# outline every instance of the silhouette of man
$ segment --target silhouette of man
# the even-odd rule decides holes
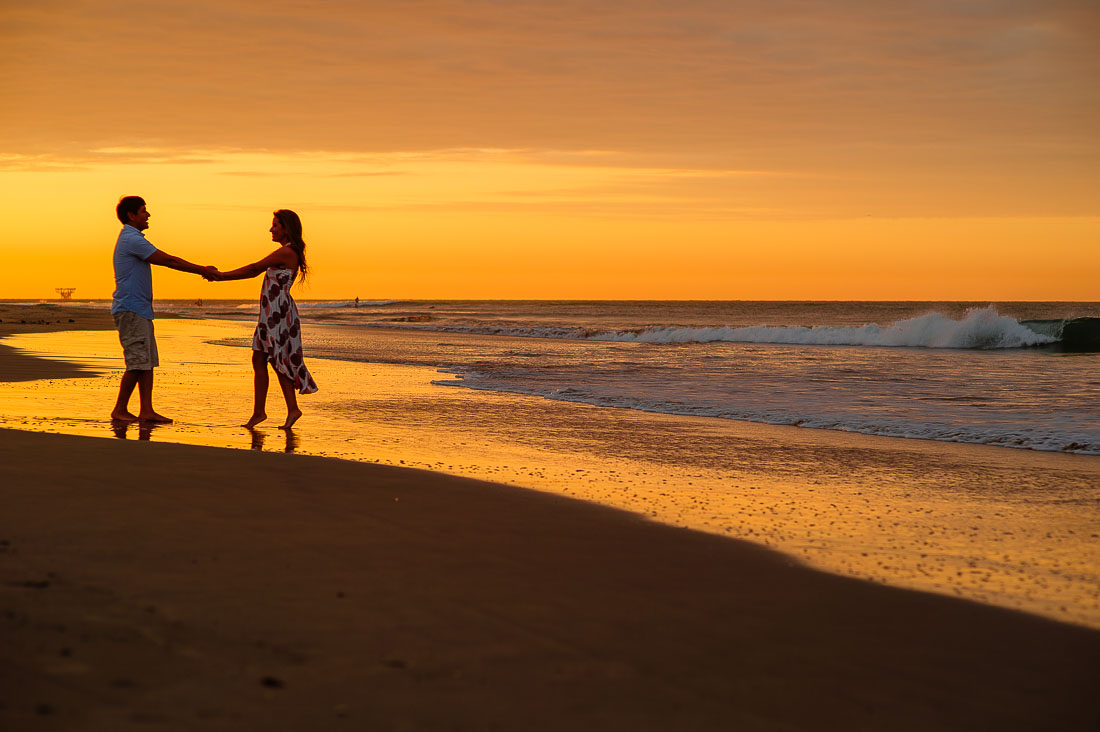
[[[137,196],[123,196],[116,207],[116,214],[123,226],[114,249],[113,260],[116,285],[111,309],[123,348],[126,371],[122,378],[117,402],[111,414],[112,420],[120,422],[171,423],[171,419],[155,412],[152,401],[153,369],[160,365],[153,325],[154,318],[151,264],[201,275],[217,272],[216,268],[199,266],[159,250],[148,241],[142,232],[147,229],[150,216],[144,200]],[[135,386],[139,389],[140,408],[137,416],[128,411],[128,404]]]

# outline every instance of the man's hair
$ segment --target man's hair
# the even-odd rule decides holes
[[[127,215],[130,214],[136,215],[142,207],[147,204],[140,196],[125,196],[120,199],[116,208],[116,214],[119,220],[125,225],[130,223]]]

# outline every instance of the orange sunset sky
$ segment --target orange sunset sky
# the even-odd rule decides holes
[[[53,298],[55,286],[77,287],[77,298],[109,297],[113,289],[110,254],[119,227],[112,208],[123,193],[143,195],[152,213],[149,241],[172,254],[225,269],[258,259],[273,248],[267,233],[273,208],[289,207],[302,214],[314,277],[299,298],[484,298],[1100,300],[1100,8],[1094,0],[913,0],[544,2],[471,0],[284,2],[277,0],[188,0],[145,3],[63,0],[0,3],[0,188],[4,211],[3,247],[9,267],[0,298]],[[259,281],[216,284],[158,267],[155,276],[157,298],[254,297]]]

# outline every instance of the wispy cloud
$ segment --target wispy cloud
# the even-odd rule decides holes
[[[911,3],[851,0],[815,4],[785,0],[770,2],[560,2],[555,4],[472,1],[273,3],[202,0],[156,3],[133,14],[124,3],[56,2],[4,6],[0,14],[0,62],[11,71],[3,80],[4,99],[15,100],[5,116],[5,138],[25,151],[59,140],[84,140],[90,148],[109,135],[116,141],[157,136],[191,148],[224,146],[281,150],[318,148],[391,151],[467,147],[600,148],[639,151],[735,153],[773,144],[809,148],[822,141],[877,140],[894,143],[1000,134],[1040,136],[1087,131],[1087,114],[1097,110],[1098,18],[1096,3],[1034,0]]]

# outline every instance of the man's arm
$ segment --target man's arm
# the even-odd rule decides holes
[[[145,260],[151,264],[162,266],[185,272],[203,275],[211,274],[217,271],[216,267],[208,266],[200,266],[166,253],[158,249]]]

